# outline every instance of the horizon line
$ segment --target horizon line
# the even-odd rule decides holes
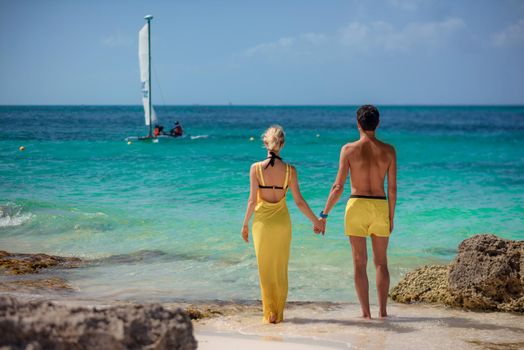
[[[158,104],[154,106],[158,108],[161,107],[350,107],[361,106],[364,104]],[[408,104],[379,104],[379,103],[374,106],[391,107],[524,107],[524,103],[520,104],[508,103],[480,104],[469,103],[459,104]],[[142,104],[0,104],[0,107],[142,107]]]

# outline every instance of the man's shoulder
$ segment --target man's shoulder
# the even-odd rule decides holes
[[[376,141],[379,141],[382,148],[389,153],[395,153],[395,147],[391,144],[389,144],[379,140]]]
[[[358,140],[356,141],[349,142],[345,144],[341,147],[341,151],[345,153],[347,153],[354,149],[357,146]]]
[[[396,154],[396,150],[394,146],[391,144],[385,144],[385,145],[387,149],[389,154],[394,155]]]

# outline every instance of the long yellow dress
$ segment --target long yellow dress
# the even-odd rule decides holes
[[[276,316],[275,322],[282,322],[288,290],[288,264],[290,252],[291,234],[291,221],[286,202],[286,195],[279,201],[275,203],[268,202],[262,199],[259,189],[252,228],[252,233],[258,266],[263,308],[263,321],[268,323],[272,315]],[[286,173],[283,190],[287,192],[290,171],[290,167],[286,163]],[[262,172],[261,164],[259,162],[257,169],[262,187],[266,187]]]

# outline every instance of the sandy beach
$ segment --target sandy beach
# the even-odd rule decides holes
[[[389,318],[366,320],[359,317],[359,305],[350,303],[291,302],[287,305],[284,322],[276,325],[263,324],[261,317],[261,305],[259,301],[230,302],[217,302],[182,303],[161,303],[165,308],[173,310],[179,308],[190,311],[193,319],[194,334],[198,344],[198,349],[216,349],[220,350],[233,349],[280,349],[284,350],[305,349],[484,349],[524,349],[524,315],[498,312],[476,312],[453,309],[441,306],[416,304],[408,305],[391,302],[389,306]],[[52,300],[56,303],[73,307],[84,306],[102,308],[113,306],[136,304],[132,302],[80,299],[53,295],[22,294],[16,293],[17,298],[27,301],[32,300]],[[374,304],[371,311],[376,312],[377,308]]]
[[[524,347],[524,318],[520,315],[495,312],[491,313],[469,312],[434,306],[391,304],[390,309],[390,317],[385,320],[374,319],[370,321],[359,318],[359,305],[351,304],[291,303],[287,310],[285,322],[277,325],[263,325],[260,321],[260,316],[255,308],[246,308],[243,312],[199,321],[195,323],[196,337],[199,342],[200,349],[225,349],[234,346],[240,349],[245,345],[257,349],[310,349],[422,349],[519,349]]]

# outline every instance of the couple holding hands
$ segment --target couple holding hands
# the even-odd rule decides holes
[[[245,241],[249,242],[249,222],[253,213],[252,234],[258,266],[263,309],[263,320],[267,323],[278,323],[282,321],[288,290],[288,266],[291,238],[291,222],[286,203],[286,192],[290,187],[295,203],[303,214],[311,220],[315,233],[325,233],[328,214],[341,197],[348,174],[350,175],[351,195],[345,210],[345,233],[349,238],[353,257],[355,286],[364,319],[371,318],[368,289],[369,285],[366,270],[367,260],[366,237],[371,236],[374,264],[376,268],[376,281],[379,308],[378,317],[387,317],[386,307],[389,288],[389,276],[386,253],[390,234],[393,229],[394,215],[396,199],[396,156],[394,147],[376,139],[375,131],[379,123],[379,110],[371,105],[364,105],[357,110],[357,124],[360,134],[360,140],[344,145],[341,150],[338,173],[325,205],[318,218],[312,211],[302,196],[299,187],[297,169],[280,159],[280,153],[285,141],[285,131],[279,126],[272,126],[265,131],[263,138],[264,145],[268,152],[268,156],[265,160],[252,164],[250,171],[250,193],[241,234]],[[387,198],[383,188],[387,175]]]

